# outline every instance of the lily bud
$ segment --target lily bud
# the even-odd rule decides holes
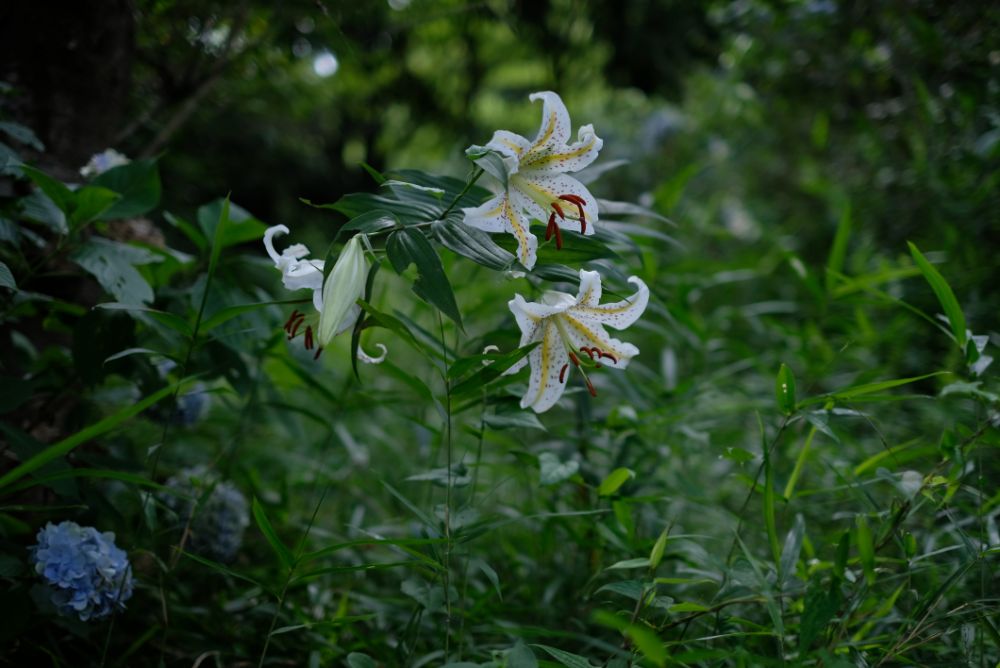
[[[323,285],[322,302],[318,332],[318,346],[327,346],[334,336],[354,324],[360,311],[356,301],[363,296],[369,268],[359,236],[355,235],[348,241]]]

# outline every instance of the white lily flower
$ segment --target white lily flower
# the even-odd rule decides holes
[[[530,220],[548,221],[546,241],[555,236],[558,249],[562,246],[561,227],[571,220],[580,233],[592,236],[598,217],[598,207],[595,199],[584,185],[567,174],[584,168],[596,159],[604,143],[589,124],[579,128],[576,143],[569,144],[571,127],[568,112],[559,95],[547,91],[531,94],[529,100],[543,100],[542,124],[533,142],[513,132],[498,130],[484,149],[492,150],[502,156],[508,173],[508,182],[505,190],[479,207],[463,209],[466,224],[491,233],[511,232],[518,241],[518,260],[527,270],[535,266],[538,240],[530,231]]]
[[[309,289],[313,290],[313,304],[319,314],[309,315],[294,309],[284,326],[290,341],[303,331],[305,349],[310,350],[316,348],[314,358],[318,358],[324,348],[337,335],[353,327],[361,313],[361,307],[355,302],[364,295],[368,266],[360,240],[357,236],[350,238],[324,282],[324,261],[307,259],[311,252],[304,244],[297,244],[287,247],[279,256],[273,245],[273,237],[290,232],[284,224],[267,228],[264,237],[265,248],[278,269],[282,272],[282,282],[288,290]],[[358,347],[357,358],[365,363],[380,363],[386,358],[387,348],[381,344],[376,344],[382,351],[378,357],[370,356]]]
[[[541,342],[530,354],[504,373],[511,374],[530,364],[531,371],[528,389],[520,403],[522,408],[530,407],[537,413],[544,412],[558,401],[565,389],[570,363],[580,371],[591,394],[596,396],[596,391],[580,360],[585,354],[597,369],[604,366],[620,369],[626,368],[630,360],[639,353],[637,346],[609,337],[604,325],[620,330],[630,326],[642,315],[648,303],[649,289],[642,280],[634,276],[627,279],[638,288],[633,297],[614,303],[600,304],[602,292],[600,273],[581,269],[578,296],[555,291],[545,292],[541,302],[528,302],[518,293],[508,304],[521,331],[520,347],[535,342]]]

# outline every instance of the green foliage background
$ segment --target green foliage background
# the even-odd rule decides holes
[[[53,99],[74,99],[68,119],[46,115],[37,71],[60,64],[61,41],[43,54],[6,39],[0,223],[0,374],[0,635],[5,665],[614,666],[997,666],[1000,659],[998,396],[996,369],[1000,220],[1000,11],[986,4],[926,2],[511,2],[229,3],[138,1],[79,10],[76,26],[130,24],[130,48],[79,76],[92,83],[81,97],[64,76],[48,84]],[[645,279],[654,295],[643,319],[621,336],[642,350],[626,372],[600,372],[596,399],[576,384],[556,408],[538,417],[517,407],[523,376],[478,383],[482,348],[516,349],[518,332],[504,303],[516,292],[532,298],[566,278],[553,268],[544,280],[492,271],[438,245],[464,329],[411,293],[416,269],[377,272],[361,346],[388,345],[388,362],[353,372],[347,335],[315,361],[279,329],[293,307],[259,241],[266,224],[285,224],[321,258],[354,212],[340,198],[353,192],[382,192],[370,171],[443,188],[438,217],[472,173],[462,151],[501,127],[531,136],[539,113],[526,96],[541,89],[560,92],[576,125],[592,122],[606,145],[596,166],[611,166],[589,186],[598,197],[641,205],[628,215],[603,214],[599,245],[577,241],[548,261],[601,269],[609,292],[628,295],[627,275]],[[39,608],[27,550],[41,525],[65,519],[115,532],[136,570],[137,592],[115,619],[85,625]],[[252,523],[237,559],[224,565],[185,551],[156,494],[169,475],[206,464],[252,497]],[[137,160],[72,191],[80,163],[110,145]],[[169,418],[193,390],[211,397],[207,416],[187,426]],[[125,69],[128,94],[102,97],[101,78]],[[2,17],[28,35],[43,29],[23,7]],[[330,77],[317,74],[316,57],[329,52],[338,66]],[[104,127],[87,112],[101,106],[117,125]]]

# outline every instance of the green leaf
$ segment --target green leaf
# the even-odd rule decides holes
[[[930,262],[924,256],[913,243],[908,242],[909,248],[915,262],[936,295],[950,323],[954,337],[960,348],[964,351],[967,339],[967,332],[965,316],[951,288],[944,278]]]
[[[73,192],[64,184],[38,169],[27,165],[21,165],[21,169],[66,216],[70,215],[75,205],[75,197]]]
[[[617,468],[608,475],[600,484],[597,490],[599,496],[610,496],[617,492],[620,487],[627,481],[635,477],[635,472],[627,468]]]
[[[258,527],[261,531],[265,538],[277,555],[282,564],[286,569],[291,570],[294,566],[294,559],[291,553],[278,536],[258,499],[255,496],[252,501],[252,513]]]
[[[349,668],[377,668],[376,662],[370,657],[368,655],[356,652],[353,652],[347,655],[346,661]]]
[[[7,288],[13,290],[17,290],[16,282],[12,273],[6,263],[0,261],[0,287]]]
[[[56,234],[67,234],[69,231],[66,214],[54,203],[52,199],[41,190],[36,190],[18,201],[21,211],[21,216],[27,220],[43,225]]]
[[[799,646],[800,656],[805,656],[813,642],[827,627],[839,608],[841,603],[840,586],[835,580],[829,588],[823,586],[819,578],[815,578],[811,581],[805,596],[799,634]]]
[[[617,562],[606,568],[605,570],[616,570],[640,568],[649,568],[651,564],[650,560],[647,558],[634,558]]]
[[[598,623],[617,630],[627,637],[643,656],[655,665],[660,667],[664,666],[668,658],[667,652],[661,639],[649,628],[643,625],[631,622],[613,613],[603,610],[596,610],[593,614],[594,621]]]
[[[866,580],[870,586],[874,584],[876,579],[875,568],[875,554],[872,534],[865,515],[858,515],[856,518],[855,534],[859,557],[865,576]]]
[[[536,657],[530,648],[526,646],[522,640],[518,639],[513,648],[508,651],[503,668],[538,668],[538,663]]]
[[[245,581],[255,585],[263,589],[267,589],[262,584],[251,578],[236,572],[222,564],[198,555],[193,554],[184,550],[184,556],[215,571],[233,578]]]
[[[834,577],[838,580],[843,580],[845,575],[846,566],[849,559],[851,532],[846,530],[838,543],[833,569]]]
[[[796,393],[794,376],[789,368],[782,362],[777,375],[775,386],[777,405],[780,411],[786,415],[789,415],[794,412],[796,405]]]
[[[588,660],[584,657],[555,648],[543,645],[536,644],[532,646],[543,650],[564,666],[568,668],[593,668]]]
[[[479,569],[490,582],[494,588],[500,600],[503,600],[499,577],[495,570],[484,560],[478,559],[476,562]]]
[[[97,304],[94,308],[113,310],[123,310],[135,314],[143,314],[153,320],[181,334],[186,337],[190,337],[193,333],[191,325],[186,320],[175,314],[168,312],[132,304],[113,302]]]
[[[453,387],[452,394],[457,396],[477,391],[482,387],[502,376],[504,372],[532,351],[539,343],[535,342],[506,354],[497,356],[492,355],[478,356],[482,360],[494,359],[491,363],[485,366],[481,366],[477,371]],[[465,367],[464,359],[456,361],[455,366],[461,363]]]
[[[113,295],[120,303],[138,305],[151,302],[154,296],[151,286],[136,269],[134,265],[147,263],[147,258],[157,257],[136,247],[93,236],[72,255],[71,259],[95,278],[107,292]]]
[[[829,255],[827,263],[825,278],[825,288],[828,296],[834,288],[837,277],[842,274],[846,256],[846,251],[851,229],[851,208],[849,202],[846,202],[843,207]]]
[[[650,569],[655,570],[660,563],[663,557],[668,539],[669,531],[669,526],[661,532],[650,553],[649,559]]]
[[[175,495],[179,492],[174,488],[165,486],[138,475],[120,471],[99,469],[81,468],[71,468],[44,475],[36,475],[30,479],[12,485],[3,491],[3,495],[12,494],[37,485],[47,485],[51,483],[69,479],[83,478],[106,479],[116,480],[139,487],[149,488],[156,491]]]
[[[437,222],[431,228],[434,235],[442,245],[456,253],[479,264],[495,270],[504,270],[510,268],[515,260],[515,256],[495,243],[488,233],[452,219]]]
[[[779,576],[782,583],[788,580],[790,576],[794,574],[796,564],[798,561],[803,542],[805,529],[805,522],[802,514],[796,514],[795,520],[792,528],[786,536],[781,555]]]
[[[683,602],[670,606],[669,612],[674,613],[681,613],[704,612],[710,610],[710,608],[704,605],[692,602]]]
[[[481,146],[474,145],[465,150],[465,155],[478,166],[495,178],[502,184],[505,189],[507,188],[509,176],[509,170],[503,156],[494,150]]]
[[[70,218],[75,229],[98,218],[121,198],[119,194],[109,189],[93,185],[89,185],[75,191],[75,206]]]
[[[551,485],[560,483],[570,478],[578,472],[580,463],[576,460],[568,460],[563,462],[554,454],[549,452],[545,452],[538,456],[540,475],[540,484],[545,485]]]
[[[436,307],[455,322],[461,329],[462,325],[461,317],[452,288],[435,249],[419,231],[411,229],[404,229],[393,233],[387,241],[386,250],[391,263],[398,274],[402,274],[411,263],[416,265],[418,276],[413,286],[413,291],[422,299]]]
[[[163,217],[168,223],[177,229],[191,241],[199,251],[204,252],[208,247],[208,241],[203,232],[194,225],[187,221],[176,216],[168,211],[163,211]]]
[[[390,211],[379,209],[375,209],[364,213],[353,218],[340,229],[339,233],[350,231],[354,231],[366,234],[372,234],[383,230],[395,228],[400,226],[400,222],[397,216]]]
[[[546,430],[544,426],[535,413],[527,411],[518,411],[516,412],[501,414],[488,414],[483,416],[483,421],[488,427],[499,430],[503,429],[516,428],[536,429],[542,431]]]
[[[234,318],[244,314],[267,306],[287,304],[301,304],[301,300],[284,300],[243,304],[222,308],[203,321],[200,328],[203,333],[215,328]]]
[[[47,448],[0,477],[0,489],[11,484],[31,472],[60,457],[64,456],[80,445],[93,439],[109,431],[124,421],[145,410],[171,394],[184,380],[165,387],[136,403],[127,405],[120,410]]]
[[[263,236],[267,228],[266,224],[256,218],[246,210],[239,206],[230,202],[228,197],[217,199],[198,208],[197,215],[197,222],[206,239],[214,239],[213,252],[216,245],[220,250],[231,246],[253,241],[259,241]],[[226,215],[226,222],[222,229],[221,234],[216,234],[225,209]]]
[[[93,179],[91,185],[105,188],[119,194],[122,198],[98,216],[102,220],[110,220],[135,217],[147,213],[156,207],[160,200],[161,186],[156,159],[145,159],[135,161],[107,170]]]
[[[0,131],[17,141],[23,144],[30,146],[38,151],[45,151],[44,145],[30,128],[15,122],[4,121],[0,123]]]
[[[896,387],[912,383],[929,378],[951,373],[947,371],[938,371],[914,377],[881,381],[854,386],[825,395],[811,397],[800,402],[800,407],[820,403],[824,403],[830,399],[842,401],[854,399],[858,397],[879,392]]]
[[[770,457],[770,451],[765,436],[764,428],[758,415],[759,426],[765,476],[764,502],[763,508],[765,527],[773,558],[776,568],[780,558],[780,546],[777,534],[775,511],[775,486],[773,466]]]

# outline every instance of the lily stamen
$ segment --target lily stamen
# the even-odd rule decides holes
[[[313,346],[313,334],[311,325],[306,327],[305,333],[305,337],[304,346],[306,350],[312,350]]]
[[[579,213],[579,220],[581,224],[581,234],[586,234],[586,217],[584,207],[586,204],[586,200],[578,195],[570,194],[564,194],[559,196],[559,199],[569,202],[575,205]],[[553,202],[553,207],[558,206]]]
[[[568,369],[569,365],[568,363],[563,365],[560,371],[559,376],[559,382],[565,385],[566,379],[566,373]]]

